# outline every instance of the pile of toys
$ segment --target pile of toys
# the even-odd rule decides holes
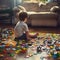
[[[18,44],[16,46],[16,51],[17,55],[19,53],[26,53],[27,51],[28,45],[29,44],[24,41],[26,40],[20,40]]]
[[[35,55],[39,53],[42,54],[44,52],[45,53],[46,52],[45,59],[46,57],[50,57],[54,59],[60,59],[60,34],[53,34],[53,33],[40,33],[40,35],[38,37],[32,40],[31,42],[33,44],[29,47],[30,49],[28,50],[28,56],[27,57],[29,57]],[[31,52],[31,53],[30,53]],[[43,56],[43,55],[42,55]],[[44,57],[43,58],[44,58]]]
[[[13,35],[14,37],[14,33],[12,29],[4,28],[5,29],[0,28],[0,59],[2,60],[6,60],[4,59],[8,60],[8,58],[4,58],[8,56],[13,57],[15,53],[15,50],[17,49],[15,49],[17,42],[16,42],[12,39],[14,39]]]
[[[0,59],[2,60],[6,60],[4,59],[8,60],[10,58],[4,58],[7,57],[14,57],[16,54],[21,53],[26,53],[28,45],[27,42],[26,44],[24,40],[20,40],[19,43],[14,40],[14,38],[15,38],[13,29],[9,28],[2,28],[4,29],[0,28]],[[18,44],[17,45],[17,43],[18,43]]]
[[[30,57],[39,53],[42,55],[42,53],[43,51],[45,53],[46,51],[46,56],[53,57],[51,58],[56,59],[60,58],[60,34],[46,33],[40,33],[38,37],[34,39],[33,39],[29,42],[26,43],[25,40],[20,40],[19,42],[15,41],[14,40],[15,36],[14,38],[14,33],[13,29],[7,28],[2,28],[4,29],[0,28],[0,58],[1,60],[5,60],[5,57],[8,56],[13,57],[16,55],[14,54],[23,53],[27,53],[27,56],[25,57]],[[42,56],[42,60],[44,57]],[[8,58],[6,58],[6,60],[8,60]]]

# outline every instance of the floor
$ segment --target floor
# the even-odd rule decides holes
[[[55,33],[60,34],[60,27],[30,27],[30,31],[38,32],[47,33]]]
[[[50,33],[56,33],[60,34],[60,27],[45,27],[47,26],[43,27],[30,27],[29,25],[29,30],[33,32],[37,32]],[[12,28],[10,27],[14,28],[14,26],[10,25],[2,25],[1,23],[0,27],[5,28],[5,27]]]
[[[33,31],[31,32],[36,32],[49,33],[55,33],[60,34],[60,28],[58,27],[29,27],[30,32]],[[37,54],[32,56],[28,58],[25,57],[26,55],[21,54],[23,55],[17,55],[16,58],[15,56],[16,60],[54,60],[52,58],[48,59],[42,59],[40,58],[41,54],[44,54],[42,53],[40,54]],[[2,28],[6,27],[7,26],[3,26]],[[9,27],[8,25],[7,27]],[[10,27],[12,27],[11,25]]]
[[[25,55],[22,54],[22,56],[20,55],[16,56],[16,60],[55,60],[53,58],[49,57],[47,59],[46,55],[47,57],[46,52],[41,52],[43,53],[39,53],[27,58],[26,59]],[[46,58],[43,58],[44,57]]]

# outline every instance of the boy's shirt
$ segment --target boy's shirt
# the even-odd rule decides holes
[[[16,31],[17,35],[16,37],[19,37],[23,35],[23,32],[24,34],[27,30],[28,32],[28,28],[27,24],[22,21],[18,21],[18,22],[15,27],[14,30]]]

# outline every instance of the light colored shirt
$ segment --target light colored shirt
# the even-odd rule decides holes
[[[18,21],[18,22],[15,27],[14,30],[16,31],[17,35],[16,37],[19,37],[23,35],[23,32],[24,34],[27,30],[28,32],[28,27],[26,23],[22,21]]]

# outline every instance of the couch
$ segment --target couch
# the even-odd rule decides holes
[[[33,26],[57,26],[57,17],[58,17],[57,13],[49,12],[28,12],[29,16],[28,20],[28,24],[31,24]]]
[[[22,5],[26,10],[29,15],[29,17],[27,23],[28,25],[37,26],[51,26],[55,27],[58,26],[58,21],[59,23],[58,18],[58,14],[54,12],[52,12],[50,11],[51,7],[56,6],[58,4],[56,2],[52,3],[54,2],[50,3],[45,4],[47,5],[41,5],[40,7],[38,3],[22,3],[21,7]],[[15,23],[15,22],[14,21],[14,23]]]
[[[57,3],[55,2],[50,2],[52,3],[48,3],[45,5],[40,5],[37,3],[23,3],[22,6],[25,7],[25,8],[27,11],[29,15],[28,21],[27,24],[34,26],[57,26],[58,24],[58,19],[57,21],[58,17],[57,13],[53,12],[50,11],[50,10],[52,7],[57,5]]]

